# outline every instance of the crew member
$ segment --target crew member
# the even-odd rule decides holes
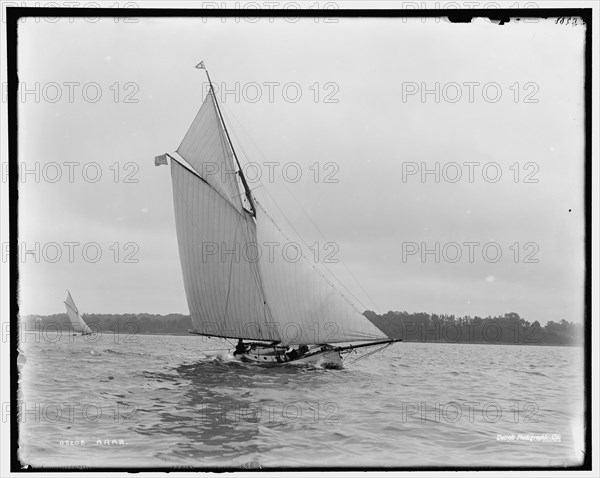
[[[234,352],[234,356],[237,355],[246,353],[246,348],[244,344],[242,339],[240,338],[238,342]]]

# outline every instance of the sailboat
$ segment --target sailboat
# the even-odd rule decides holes
[[[285,243],[287,237],[252,193],[245,177],[224,119],[207,69],[202,61],[196,68],[204,70],[210,87],[197,115],[176,151],[155,157],[155,166],[167,165],[170,158],[177,239],[187,301],[195,334],[239,340],[233,354],[240,361],[270,365],[293,364],[312,364],[339,369],[343,362],[342,355],[362,347],[385,346],[400,340],[390,338],[372,323],[305,258],[293,263],[280,254],[261,254],[261,245]]]
[[[71,323],[74,334],[79,333],[82,335],[89,335],[93,333],[92,329],[87,325],[79,312],[69,291],[67,289],[67,297],[65,301],[66,310]]]

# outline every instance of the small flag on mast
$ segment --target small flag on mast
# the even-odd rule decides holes
[[[203,61],[201,61],[197,66],[196,64],[196,68],[199,69],[205,69],[205,66]]]
[[[155,159],[155,166],[166,165],[168,165],[167,156],[167,154],[162,154],[164,155],[156,156]]]

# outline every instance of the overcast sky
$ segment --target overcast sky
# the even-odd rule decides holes
[[[529,321],[582,321],[584,274],[583,130],[584,26],[556,25],[554,20],[498,26],[482,19],[468,25],[432,19],[340,19],[335,23],[262,19],[256,22],[214,19],[150,18],[127,23],[106,18],[93,23],[79,19],[54,22],[28,20],[19,26],[19,78],[28,93],[19,104],[19,159],[32,171],[39,162],[39,181],[30,173],[19,186],[20,241],[30,250],[40,243],[39,263],[32,254],[21,256],[21,312],[41,314],[64,312],[63,302],[68,288],[81,311],[89,313],[188,313],[177,246],[169,168],[154,166],[154,156],[177,149],[203,99],[207,77],[193,66],[203,59],[216,86],[239,93],[218,94],[242,162],[262,165],[262,184],[250,182],[259,200],[268,205],[267,189],[306,243],[318,242],[322,260],[326,241],[336,244],[339,263],[327,266],[359,298],[358,308],[484,316],[516,312]],[[284,180],[283,172],[303,172],[299,181]],[[272,183],[265,162],[276,162]],[[63,257],[52,263],[57,250],[51,243],[59,243]],[[422,165],[441,174],[421,176]],[[421,256],[423,246],[434,251],[438,243],[439,252]],[[59,163],[62,176],[54,182],[58,170],[49,163]],[[75,163],[71,183],[68,163]],[[66,243],[73,243],[73,262]],[[103,257],[91,263],[99,248]]]

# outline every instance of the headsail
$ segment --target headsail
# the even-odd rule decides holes
[[[66,299],[64,302],[66,306],[66,310],[71,323],[71,325],[74,331],[84,334],[90,334],[94,332],[89,328],[85,322],[82,317],[77,308],[69,291],[67,291],[68,294]]]
[[[388,338],[385,334],[368,320],[319,273],[309,259],[303,255],[298,258],[296,252],[301,252],[294,242],[288,240],[281,230],[268,215],[266,211],[259,206],[257,217],[257,234],[258,244],[277,244],[269,258],[265,257],[259,263],[264,286],[271,312],[278,322],[283,343],[303,344],[379,340]],[[297,250],[291,253],[283,253],[288,248]]]

